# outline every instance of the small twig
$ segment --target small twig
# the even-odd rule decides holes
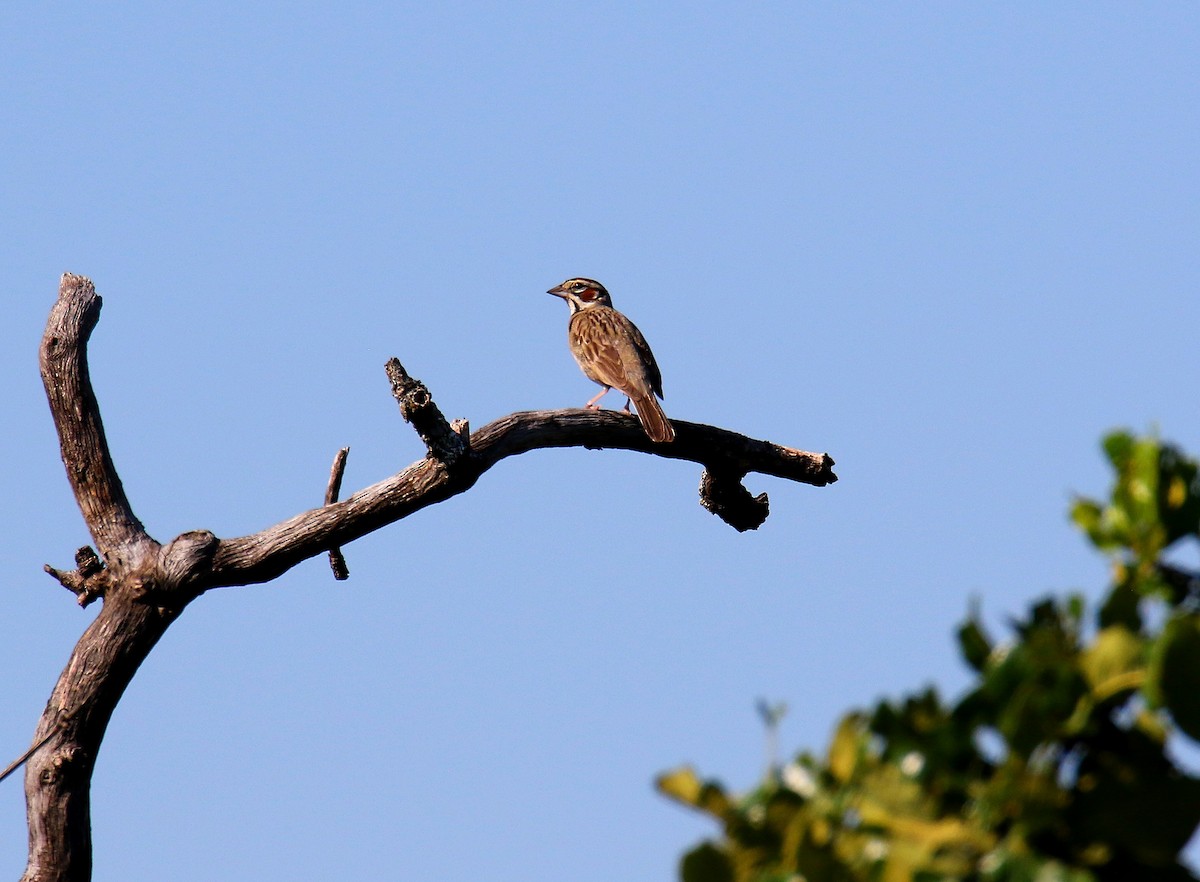
[[[75,557],[77,569],[68,571],[61,571],[47,564],[42,569],[77,596],[78,604],[83,607],[104,596],[108,586],[109,576],[96,552],[88,545],[77,550]]]
[[[348,455],[349,447],[344,447],[339,450],[334,459],[325,496],[325,505],[329,505],[338,501],[339,495]],[[345,559],[340,547],[335,546],[329,550],[329,561],[335,580],[343,581],[349,578],[349,570]]]
[[[17,770],[56,735],[61,731],[68,719],[64,717],[41,739],[31,746],[28,750],[15,760],[0,773],[0,783]]]

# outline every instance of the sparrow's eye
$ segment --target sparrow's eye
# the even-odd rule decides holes
[[[575,293],[579,294],[586,290],[587,290],[587,286],[581,283],[577,283],[573,285],[571,290]]]

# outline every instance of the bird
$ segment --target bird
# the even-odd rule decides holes
[[[648,437],[655,442],[666,443],[674,440],[675,432],[657,399],[663,397],[660,370],[643,335],[629,319],[613,307],[609,293],[598,281],[585,278],[570,278],[546,292],[562,298],[569,304],[568,341],[572,354],[585,375],[604,389],[584,405],[586,409],[599,410],[598,401],[613,388],[628,396],[624,410],[629,411],[630,401],[635,407],[642,426]]]

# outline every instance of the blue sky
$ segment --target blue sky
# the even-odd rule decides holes
[[[543,292],[573,274],[599,278],[649,338],[662,368],[668,414],[835,456],[841,482],[823,490],[752,476],[771,497],[772,516],[757,533],[738,535],[696,505],[697,467],[623,452],[545,451],[501,463],[469,493],[348,546],[351,581],[336,584],[318,559],[267,585],[214,592],[192,605],[142,668],[113,719],[94,775],[96,879],[338,879],[673,879],[678,856],[713,828],[653,794],[653,775],[686,761],[738,790],[754,785],[764,762],[754,699],[787,700],[783,747],[821,749],[841,712],[933,681],[951,694],[966,682],[950,636],[974,596],[995,626],[1047,591],[1102,589],[1106,569],[1065,522],[1072,492],[1102,493],[1108,479],[1096,443],[1109,427],[1153,428],[1199,453],[1200,13],[1194,4],[449,4],[11,4],[0,16],[0,276],[7,308],[0,346],[6,429],[0,437],[9,501],[0,563],[3,687],[0,754],[19,754],[73,645],[91,617],[40,571],[89,540],[66,482],[37,372],[36,347],[62,271],[88,274],[106,300],[90,362],[113,453],[139,517],[160,541],[194,527],[242,536],[319,503],[334,451],[350,445],[346,492],[390,475],[423,453],[390,397],[382,365],[393,354],[429,386],[445,413],[480,425],[515,410],[578,406],[594,393],[565,348],[566,307]],[[20,875],[26,838],[20,781],[0,784],[0,876]]]

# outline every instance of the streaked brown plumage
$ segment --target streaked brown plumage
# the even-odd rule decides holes
[[[630,320],[612,307],[610,296],[601,284],[591,279],[572,278],[547,291],[568,301],[571,312],[568,328],[568,338],[571,352],[586,376],[604,388],[584,406],[590,409],[600,409],[596,402],[613,387],[627,396],[626,412],[631,400],[646,433],[655,442],[671,442],[676,434],[655,396],[662,397],[661,374],[651,351],[642,334]]]

